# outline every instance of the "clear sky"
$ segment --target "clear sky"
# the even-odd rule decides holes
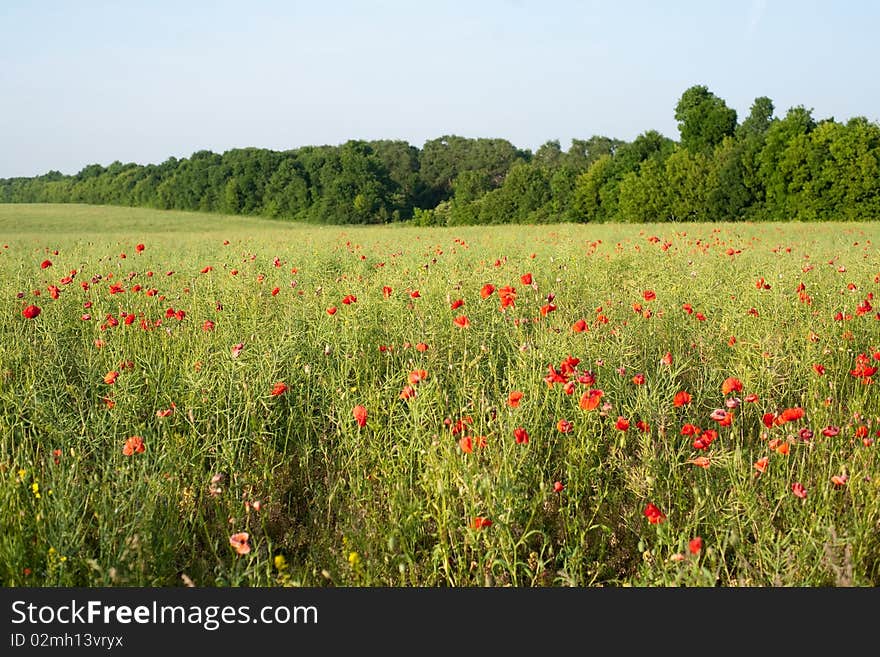
[[[674,108],[685,88],[702,83],[733,107],[742,121],[756,96],[770,96],[780,117],[795,104],[813,109],[813,118],[880,120],[880,86],[878,82],[880,2],[824,2],[777,0],[584,1],[542,0],[399,1],[271,0],[0,0],[0,177],[39,175],[53,169],[70,175],[90,163],[133,162],[154,163],[206,149],[221,153],[231,148],[251,146],[282,150],[308,145],[339,144],[349,139],[403,139],[420,148],[426,140],[446,135],[503,138],[532,151],[553,138],[566,150],[571,140],[598,134],[628,140],[651,128],[678,140]]]

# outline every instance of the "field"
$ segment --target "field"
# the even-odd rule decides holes
[[[880,586],[880,300],[880,223],[564,225],[445,228],[304,226],[240,217],[70,205],[3,205],[0,212],[0,579],[5,586],[821,586]]]

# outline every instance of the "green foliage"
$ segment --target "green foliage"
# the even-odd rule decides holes
[[[831,118],[817,121],[804,106],[791,107],[783,118],[774,117],[774,104],[768,96],[755,97],[748,116],[738,125],[735,111],[703,85],[692,86],[683,93],[674,109],[681,137],[679,144],[654,130],[647,130],[629,142],[601,135],[573,139],[566,150],[557,139],[544,142],[534,154],[503,139],[473,138],[449,135],[426,141],[421,149],[401,140],[349,141],[340,145],[307,146],[282,152],[255,148],[234,149],[221,154],[201,150],[184,159],[170,158],[158,165],[114,162],[107,166],[92,163],[70,177],[53,170],[39,177],[0,179],[0,203],[91,203],[264,216],[282,220],[334,224],[371,224],[412,220],[414,225],[461,225],[498,223],[791,220],[809,221],[826,219],[867,220],[880,216],[880,125],[859,116],[843,124]]]

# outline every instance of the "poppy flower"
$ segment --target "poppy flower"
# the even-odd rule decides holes
[[[468,317],[464,315],[454,317],[453,321],[455,325],[461,328],[467,328],[470,324]]]
[[[648,302],[652,301],[656,299],[656,295],[654,291],[652,290],[647,290],[643,291],[643,297],[646,302]]]
[[[583,319],[578,319],[572,326],[572,332],[579,333],[584,332],[589,330],[586,321]]]
[[[119,372],[115,370],[112,370],[105,374],[104,379],[103,379],[106,384],[111,385],[115,383],[118,377]]]
[[[464,301],[462,299],[458,299],[451,302],[450,307],[453,311],[464,305]]]
[[[495,290],[495,285],[488,283],[481,288],[480,293],[481,298],[485,299],[489,297]]]
[[[426,343],[422,342],[420,342],[415,345],[415,349],[420,352],[424,353],[425,352],[429,349],[429,347]]]
[[[529,434],[525,429],[521,427],[514,428],[514,436],[517,444],[527,444],[529,441]]]
[[[727,395],[731,392],[737,391],[738,392],[743,389],[743,385],[741,381],[734,377],[727,377],[722,384],[721,390],[723,395]]]
[[[661,357],[660,361],[660,365],[671,365],[673,361],[673,358],[671,352],[667,352]]]
[[[563,433],[569,433],[573,428],[573,424],[569,421],[565,419],[560,419],[556,425],[557,430]]]
[[[829,425],[822,429],[823,436],[828,437],[832,437],[837,436],[840,432],[840,430],[837,426]]]
[[[215,325],[213,321],[209,320],[205,320],[202,327],[204,331],[209,332],[214,330]]]
[[[701,551],[703,546],[703,542],[702,538],[698,536],[690,540],[688,544],[689,552],[694,555],[698,555]]]
[[[690,460],[687,462],[697,466],[706,469],[710,466],[711,462],[710,458],[703,456],[698,456]]]
[[[799,407],[786,408],[775,420],[775,424],[780,425],[784,423],[798,420],[804,417],[804,409]]]
[[[414,290],[410,293],[410,297],[415,299],[416,298],[420,298],[421,295],[420,294],[419,290]]]
[[[549,313],[554,311],[558,308],[555,304],[549,303],[544,305],[540,308],[540,312],[542,317],[546,317]]]
[[[427,378],[428,374],[425,370],[412,370],[408,376],[408,380],[410,384],[415,385],[423,381]]]
[[[666,519],[666,515],[653,503],[648,503],[643,512],[645,516],[651,524],[657,524],[661,523]]]
[[[415,388],[410,385],[406,385],[399,394],[399,398],[404,400],[408,400],[416,396],[416,392]]]
[[[244,347],[243,343],[238,343],[231,348],[231,354],[232,358],[237,358],[240,354]]]
[[[473,439],[469,436],[463,436],[458,442],[460,448],[464,453],[469,454],[473,452]]]
[[[759,398],[757,394],[751,393],[745,396],[744,400],[745,402],[752,403],[757,402]]]
[[[504,286],[498,290],[499,297],[502,311],[509,307],[514,307],[517,294],[516,296],[516,289],[510,286]]]
[[[686,405],[690,403],[692,399],[691,395],[685,391],[679,391],[674,395],[673,403],[675,407],[680,407]]]
[[[630,426],[630,421],[626,418],[622,416],[619,416],[615,424],[615,429],[622,431],[627,431]]]
[[[383,297],[387,299],[391,296],[392,292],[392,288],[391,287],[386,285],[382,289]]]
[[[512,408],[517,408],[519,405],[524,394],[520,391],[516,390],[509,393],[508,400],[508,406]]]
[[[564,484],[563,485],[561,481],[555,481],[553,485],[553,488],[554,492],[559,493],[563,491],[565,487]]]
[[[756,471],[755,475],[757,476],[764,473],[768,466],[769,462],[769,458],[765,456],[758,459],[753,465],[753,466]]]
[[[35,305],[29,305],[23,309],[22,314],[25,318],[29,319],[33,319],[37,317],[41,313],[41,309]]]
[[[367,409],[362,405],[356,405],[352,410],[353,417],[354,417],[359,427],[365,427],[367,420]]]
[[[796,482],[791,485],[793,495],[801,499],[805,499],[807,496],[807,492],[804,486],[800,482]]]
[[[845,473],[840,475],[833,475],[831,478],[831,482],[837,487],[841,487],[845,486],[848,481],[849,477]]]
[[[531,273],[526,273],[522,275],[521,275],[520,279],[523,285],[531,285],[533,281],[533,277]]]
[[[273,386],[271,390],[271,396],[279,396],[287,392],[288,388],[287,384],[283,382],[276,382]]]
[[[133,454],[145,452],[145,445],[141,436],[132,436],[127,438],[124,444],[122,452],[124,456],[132,456]]]
[[[650,430],[650,424],[646,421],[641,419],[636,422],[637,428],[644,433],[648,433]]]
[[[249,536],[248,532],[240,532],[230,536],[229,540],[230,544],[235,550],[238,555],[247,555],[251,550],[249,543]]]
[[[604,394],[604,391],[600,389],[591,389],[583,394],[579,402],[580,408],[588,411],[597,408],[601,399]]]
[[[473,518],[470,527],[477,530],[487,529],[492,526],[493,522],[489,519],[481,516],[477,516]]]
[[[720,426],[728,426],[732,423],[733,417],[733,413],[723,409],[714,409],[710,415],[710,418],[718,422]]]
[[[638,385],[643,385],[645,382],[645,375],[642,373],[637,373],[632,379],[633,384]]]
[[[49,260],[48,259],[43,261],[40,265],[41,269],[47,269],[47,268],[52,266],[53,263]]]
[[[138,253],[142,253],[145,249],[145,245],[141,243],[140,243],[136,245],[135,250]]]

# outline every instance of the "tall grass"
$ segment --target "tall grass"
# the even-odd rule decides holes
[[[868,367],[880,365],[880,323],[872,296],[880,282],[880,224],[508,226],[445,229],[308,227],[243,218],[89,206],[0,206],[0,575],[6,586],[222,586],[657,586],[880,585],[880,523],[877,376],[853,376],[861,353]],[[704,450],[680,431],[688,423],[719,434]],[[544,381],[570,356],[579,360],[565,384]],[[729,427],[709,417],[731,399],[740,400]],[[781,424],[771,420],[787,408],[803,408],[804,417]],[[584,410],[579,401],[590,389],[603,391],[596,408]],[[499,288],[515,287],[515,305],[500,310]],[[247,531],[249,552],[239,555],[229,537]],[[122,454],[131,436],[143,438],[143,453]],[[362,428],[351,412],[359,404],[368,411]],[[651,503],[663,514],[655,525],[644,512]],[[672,398],[684,389],[691,403],[676,408]],[[728,378],[740,381],[743,389],[721,393]],[[29,303],[43,311],[31,320],[21,314]],[[517,408],[507,402],[514,389],[524,393]],[[516,428],[526,429],[529,442],[516,442]],[[427,373],[411,384],[411,371]],[[401,400],[408,384],[416,395]]]

